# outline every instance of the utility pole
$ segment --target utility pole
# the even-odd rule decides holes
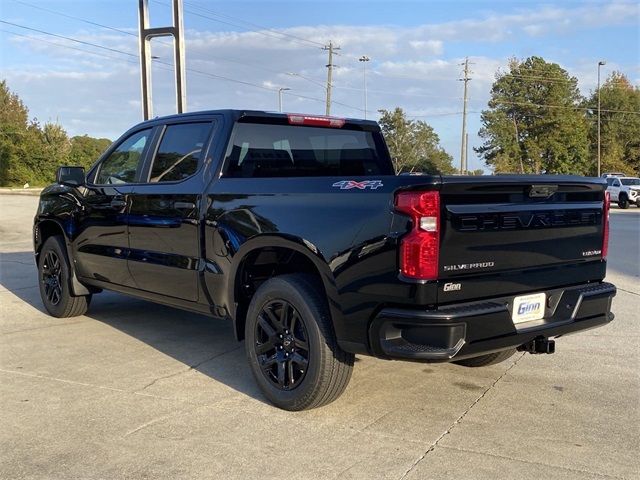
[[[469,147],[468,136],[469,138],[468,131],[465,135],[465,163],[464,167],[465,173],[469,174],[468,173],[468,149]]]
[[[601,104],[600,93],[601,89],[600,84],[600,70],[602,66],[606,65],[606,62],[602,60],[598,62],[597,77],[598,104],[597,109],[597,176],[600,177],[601,173]]]
[[[365,55],[361,56],[358,60],[363,63],[363,76],[364,98],[364,118],[366,121],[367,117],[367,92],[366,69],[366,63],[370,61],[369,57]]]
[[[183,10],[182,0],[172,0],[173,25],[168,27],[149,28],[149,11],[148,0],[139,0],[139,42],[141,73],[141,84],[143,119],[148,121],[153,115],[153,108],[151,78],[151,38],[170,36],[174,39],[174,61],[176,104],[177,113],[183,113],[186,109],[186,85]]]
[[[466,131],[466,118],[467,112],[468,90],[468,83],[471,79],[469,76],[469,64],[468,57],[466,57],[465,61],[462,65],[464,66],[464,77],[458,80],[464,82],[463,107],[462,133],[461,138],[460,172],[460,174],[464,174],[467,168],[466,149],[466,142],[467,138]]]
[[[327,76],[326,99],[326,116],[330,115],[331,105],[332,74],[335,66],[333,63],[333,55],[335,50],[340,50],[340,48],[333,45],[331,40],[328,45],[323,47],[323,51],[324,50],[328,51],[328,63],[326,66],[328,69]]]

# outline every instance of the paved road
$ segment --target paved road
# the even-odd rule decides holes
[[[351,383],[343,397],[328,407],[307,412],[288,413],[269,406],[254,385],[240,345],[234,342],[229,324],[111,293],[96,295],[88,316],[62,320],[45,316],[38,296],[29,229],[38,198],[0,195],[0,478],[266,478],[455,479],[536,478],[554,479],[639,478],[639,380],[640,306],[639,267],[640,209],[613,210],[609,279],[621,287],[613,305],[617,319],[607,327],[559,339],[555,356],[518,355],[506,364],[471,370],[456,366],[391,362],[359,357]]]

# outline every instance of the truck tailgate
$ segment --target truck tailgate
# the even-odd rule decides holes
[[[472,179],[461,177],[444,177],[440,193],[441,211],[441,223],[439,267],[439,302],[458,301],[601,279],[604,274],[603,248],[604,216],[603,200],[605,187],[601,180],[577,177],[553,176],[497,176]]]

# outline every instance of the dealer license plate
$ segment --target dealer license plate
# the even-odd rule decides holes
[[[546,293],[539,293],[528,295],[515,297],[513,302],[512,319],[514,324],[516,324],[541,319],[544,317],[546,301]]]

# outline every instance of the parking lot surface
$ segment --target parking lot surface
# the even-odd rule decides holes
[[[350,386],[341,398],[325,408],[293,414],[271,407],[256,388],[245,360],[243,345],[234,341],[230,324],[109,292],[95,295],[87,316],[60,320],[46,315],[40,302],[31,241],[31,228],[38,197],[0,195],[0,478],[85,479],[136,478],[261,478],[455,479],[536,478],[555,479],[640,478],[640,320],[640,208],[613,209],[608,279],[620,288],[614,302],[615,321],[605,327],[558,339],[556,355],[517,355],[503,364],[473,370],[448,364],[403,363],[358,357]]]

